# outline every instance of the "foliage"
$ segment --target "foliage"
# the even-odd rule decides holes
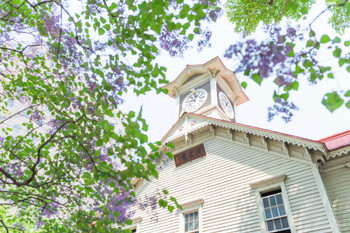
[[[61,232],[111,232],[120,225],[130,224],[128,208],[135,200],[131,181],[133,177],[149,179],[158,175],[155,162],[162,158],[156,145],[150,144],[152,151],[149,155],[144,147],[148,140],[145,133],[148,127],[141,114],[120,112],[118,106],[122,103],[120,95],[130,89],[141,95],[152,89],[163,91],[158,85],[165,83],[165,68],[154,62],[161,48],[173,55],[179,55],[194,42],[201,47],[208,45],[211,33],[205,28],[204,22],[215,21],[220,12],[216,2],[201,0],[185,2],[181,0],[122,0],[118,1],[104,0],[71,1],[65,0],[9,0],[0,2],[0,185],[0,209],[5,212],[6,220],[0,219],[0,227],[7,232],[20,228],[9,224],[20,221],[24,226],[35,227],[30,231]],[[160,201],[162,207],[167,207],[171,203]]]
[[[337,1],[326,1],[327,7],[313,19],[309,20],[311,22],[307,28],[298,26],[298,24],[290,22],[285,26],[278,25],[283,19],[294,20],[300,23],[308,18],[309,9],[315,2],[310,0],[300,1],[244,1],[228,0],[225,6],[229,20],[235,24],[236,31],[246,34],[254,33],[260,23],[267,24],[264,28],[266,40],[246,38],[239,42],[229,47],[225,53],[225,57],[238,59],[240,63],[236,70],[249,77],[259,84],[268,78],[272,78],[277,86],[273,96],[275,105],[269,109],[269,120],[280,114],[287,123],[297,108],[293,103],[289,101],[290,91],[297,91],[299,87],[301,78],[306,77],[310,84],[315,84],[325,78],[334,79],[338,70],[343,71],[346,63],[346,73],[350,72],[350,55],[346,47],[350,45],[349,41],[344,40],[341,36],[345,29],[349,29],[350,5],[349,0]],[[350,107],[350,100],[347,89],[329,92],[325,94],[322,103],[329,111],[333,112],[345,103],[346,107]],[[328,11],[332,14],[328,21],[337,32],[337,35],[317,35],[311,25],[323,14]],[[338,61],[339,68],[320,62],[320,53],[325,57],[327,53]],[[241,86],[246,87],[246,81]]]
[[[230,21],[235,24],[235,32],[243,32],[246,34],[250,34],[255,31],[258,26],[260,22],[266,25],[273,23],[280,23],[284,17],[296,20],[300,19],[303,15],[307,14],[310,8],[316,1],[311,0],[299,1],[291,0],[293,1],[281,0],[269,0],[271,1],[260,0],[254,1],[228,0],[225,5],[226,11],[227,16]]]

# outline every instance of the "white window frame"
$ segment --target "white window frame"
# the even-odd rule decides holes
[[[193,212],[198,211],[198,215],[199,225],[198,231],[199,233],[203,233],[202,228],[202,212],[204,200],[202,198],[187,202],[181,205],[183,209],[182,210],[178,209],[179,215],[179,233],[186,233],[185,230],[185,226],[184,215]]]
[[[283,175],[273,177],[261,180],[255,182],[250,184],[250,185],[255,191],[255,193],[257,204],[258,213],[260,222],[260,228],[262,233],[270,233],[267,229],[267,222],[265,216],[264,208],[261,194],[280,189],[281,191],[283,202],[287,217],[289,226],[289,230],[293,233],[296,233],[296,231],[293,220],[290,206],[287,193],[286,187],[284,182],[287,176],[283,174]]]

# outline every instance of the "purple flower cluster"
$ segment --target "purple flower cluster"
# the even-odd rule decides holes
[[[32,111],[30,115],[29,114],[29,119],[39,125],[42,125],[44,118],[42,114],[41,114],[39,110],[35,109],[37,110]]]
[[[268,121],[270,121],[276,116],[281,115],[281,117],[286,123],[291,121],[291,118],[294,116],[293,111],[298,110],[298,107],[294,105],[294,103],[287,101],[284,100],[280,98],[277,98],[277,100],[275,104],[271,107],[268,108]]]
[[[292,49],[290,44],[285,42],[293,42],[297,39],[302,39],[302,34],[297,35],[295,28],[287,27],[286,34],[282,34],[282,29],[274,25],[270,25],[265,28],[265,32],[269,34],[270,41],[258,43],[255,39],[249,39],[244,42],[240,42],[234,45],[231,45],[224,55],[227,58],[237,57],[240,61],[239,65],[236,70],[236,72],[244,72],[248,74],[258,73],[263,80],[276,74],[280,77],[283,77],[284,82],[280,82],[281,85],[287,85],[294,81],[295,77],[293,70],[296,59],[295,57],[289,55]]]
[[[184,50],[185,50],[189,47],[188,44],[190,41],[186,35],[182,35],[177,31],[169,31],[166,25],[165,24],[162,28],[160,37],[159,38],[161,48],[168,52],[171,56],[175,56],[179,54],[182,54]]]

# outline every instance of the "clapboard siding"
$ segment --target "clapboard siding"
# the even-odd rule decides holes
[[[321,173],[322,177],[329,198],[334,212],[340,228],[342,233],[350,233],[350,168],[340,168],[335,170]]]
[[[172,161],[159,173],[159,179],[145,184],[139,192],[137,196],[152,195],[164,188],[169,191],[169,195],[176,197],[179,203],[183,203],[200,198],[204,199],[202,214],[202,231],[206,233],[215,232],[261,232],[255,192],[248,184],[258,180],[283,174],[288,175],[285,183],[295,227],[298,232],[331,232],[331,230],[314,177],[309,165],[293,161],[287,158],[269,154],[246,146],[218,139],[212,139],[204,143],[207,156],[177,168]],[[136,211],[135,217],[142,216],[141,233],[174,232],[179,232],[179,212],[175,210],[172,214],[158,207],[157,211],[158,222],[150,221],[149,211]]]

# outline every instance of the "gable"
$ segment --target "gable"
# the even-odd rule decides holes
[[[162,139],[163,145],[170,142],[176,145],[176,150],[182,150],[192,145],[197,144],[214,137],[219,137],[224,140],[228,140],[237,143],[241,143],[250,147],[255,147],[264,150],[278,153],[287,154],[289,157],[292,156],[303,158],[310,157],[310,152],[314,153],[325,154],[326,150],[324,144],[320,142],[302,138],[267,130],[213,118],[189,113],[185,113],[173,126]]]

